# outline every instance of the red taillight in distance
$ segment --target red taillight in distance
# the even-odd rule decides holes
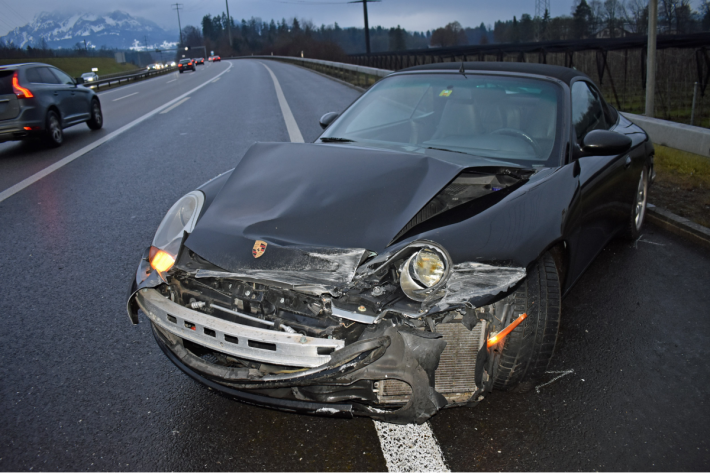
[[[16,70],[13,75],[12,82],[13,91],[18,99],[29,98],[33,98],[34,96],[30,90],[21,86],[20,86],[18,78],[18,71]]]

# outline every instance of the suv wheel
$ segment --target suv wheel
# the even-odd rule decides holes
[[[98,130],[102,128],[103,123],[103,119],[102,112],[100,104],[98,100],[94,98],[91,103],[91,118],[87,122],[88,127],[93,130]]]
[[[51,110],[47,114],[45,129],[45,138],[48,145],[53,147],[57,147],[61,145],[63,141],[63,133],[59,116],[55,111]]]

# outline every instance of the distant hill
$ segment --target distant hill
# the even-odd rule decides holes
[[[178,35],[177,28],[174,33],[166,31],[153,22],[142,18],[136,18],[120,10],[104,14],[66,14],[55,12],[44,12],[37,14],[29,24],[16,28],[0,39],[7,44],[11,43],[18,47],[24,48],[28,46],[41,47],[43,39],[49,48],[74,48],[77,42],[83,46],[85,40],[88,47],[97,49],[103,46],[110,48],[144,50],[146,36],[148,49],[165,48],[175,45]]]

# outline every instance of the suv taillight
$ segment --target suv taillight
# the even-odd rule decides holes
[[[18,71],[15,71],[13,75],[12,81],[13,91],[18,99],[27,98],[33,98],[34,96],[30,90],[21,86],[20,86],[18,78]]]

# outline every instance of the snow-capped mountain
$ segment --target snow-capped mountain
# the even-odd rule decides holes
[[[16,28],[0,39],[6,43],[21,47],[41,45],[43,38],[49,48],[73,48],[78,42],[83,46],[85,41],[89,48],[99,48],[103,46],[111,48],[143,50],[146,46],[147,37],[147,49],[166,48],[175,44],[179,32],[167,32],[151,21],[141,18],[134,17],[124,12],[115,11],[107,14],[66,14],[55,12],[44,12],[37,14],[29,24]]]

